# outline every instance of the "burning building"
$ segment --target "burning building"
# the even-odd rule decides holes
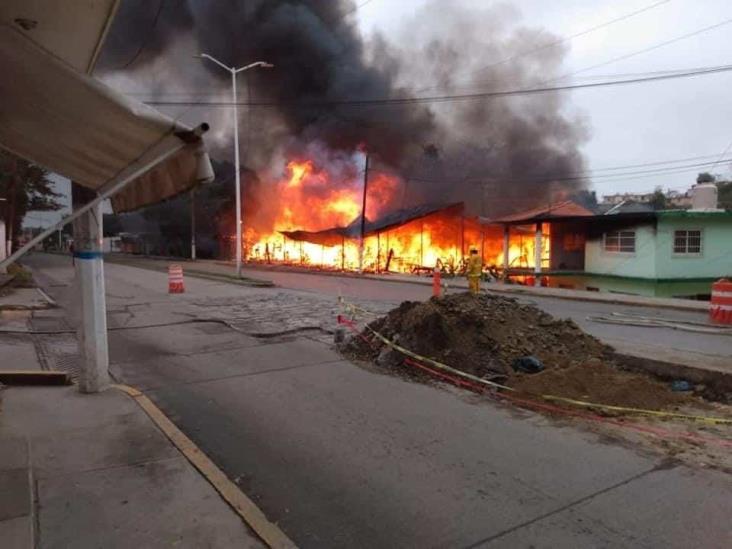
[[[273,261],[348,269],[357,267],[363,214],[365,268],[377,270],[413,271],[439,264],[457,266],[472,246],[482,250],[486,264],[504,264],[501,227],[481,225],[479,218],[495,218],[542,203],[555,202],[579,188],[584,167],[580,147],[589,134],[581,118],[567,107],[566,94],[556,93],[496,99],[452,100],[453,95],[469,91],[535,87],[560,74],[566,47],[560,44],[526,54],[524,45],[545,31],[522,26],[519,11],[509,6],[472,7],[456,1],[445,11],[443,1],[428,1],[398,33],[365,36],[353,15],[358,5],[352,0],[270,0],[162,3],[156,7],[142,0],[123,1],[98,66],[101,77],[119,88],[130,91],[185,120],[191,111],[209,118],[213,131],[212,157],[223,159],[232,155],[232,129],[228,75],[214,66],[191,62],[191,55],[204,51],[234,67],[262,59],[276,67],[264,72],[247,71],[240,76],[241,171],[246,174],[242,197],[243,225],[236,228],[232,215],[220,215],[219,233],[228,236],[242,230],[244,256],[251,261]],[[517,229],[509,244],[509,263],[530,268],[535,263],[535,236]],[[365,213],[363,209],[364,154],[370,157]]]

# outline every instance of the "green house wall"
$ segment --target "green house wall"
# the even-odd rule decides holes
[[[604,250],[604,242],[602,237],[586,241],[585,250],[585,271],[589,273],[607,274],[617,276],[647,278],[652,279],[656,278],[655,228],[650,225],[636,226],[626,230],[636,230],[636,252],[608,252]]]
[[[732,217],[725,216],[693,217],[671,216],[660,214],[658,222],[656,256],[656,279],[687,279],[732,276]],[[673,248],[674,230],[695,230],[702,230],[702,250],[700,254],[673,254]]]
[[[656,225],[649,223],[626,228],[636,232],[636,249],[633,253],[605,251],[602,237],[587,240],[585,247],[585,268],[583,273],[556,273],[550,277],[549,285],[637,295],[664,297],[692,297],[708,295],[714,280],[724,277],[732,278],[732,212],[709,212],[669,211],[657,213]],[[674,230],[703,230],[701,254],[673,254]]]

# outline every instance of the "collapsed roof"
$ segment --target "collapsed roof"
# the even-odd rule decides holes
[[[398,228],[412,222],[438,213],[448,215],[461,215],[464,210],[464,202],[459,202],[446,205],[425,204],[409,208],[403,208],[389,213],[374,221],[370,221],[367,217],[364,229],[364,236],[370,236]],[[357,216],[347,227],[335,227],[318,231],[297,230],[293,231],[280,231],[284,236],[293,240],[312,243],[327,246],[341,245],[346,239],[350,240],[359,238],[361,233],[361,216]]]

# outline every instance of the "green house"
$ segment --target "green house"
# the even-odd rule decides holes
[[[504,227],[504,276],[511,281],[554,287],[649,296],[709,299],[713,282],[721,278],[732,277],[732,211],[717,209],[716,187],[702,184],[692,188],[692,210],[635,211],[597,215],[569,201],[516,214],[489,222]],[[512,233],[535,235],[533,265],[521,268],[510,263],[506,252]]]
[[[712,282],[723,277],[732,277],[732,212],[719,211],[668,210],[641,214],[610,216],[597,216],[584,220],[586,230],[584,272],[574,280],[574,285],[591,290],[634,294],[647,296],[709,298]]]

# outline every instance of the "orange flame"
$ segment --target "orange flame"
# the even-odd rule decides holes
[[[249,227],[245,235],[245,254],[248,261],[305,265],[328,269],[357,269],[359,265],[360,247],[359,239],[332,236],[321,244],[292,240],[279,232],[300,230],[314,232],[335,227],[345,227],[358,219],[361,213],[362,191],[358,182],[334,181],[328,171],[321,169],[311,160],[292,161],[287,164],[285,177],[274,183],[275,216],[269,230],[259,231]],[[413,272],[432,269],[437,265],[457,272],[472,247],[482,252],[485,264],[501,266],[503,262],[503,236],[499,228],[488,229],[458,214],[439,213],[413,221],[366,238],[363,244],[363,269],[373,271]],[[377,172],[369,173],[366,219],[374,220],[394,207],[400,186],[398,178]],[[509,267],[534,268],[534,230],[514,230],[509,243]],[[549,239],[545,234],[542,240],[542,258],[548,258]]]

